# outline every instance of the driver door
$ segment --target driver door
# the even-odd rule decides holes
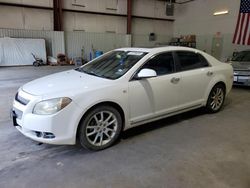
[[[141,70],[145,68],[152,69],[156,71],[157,75],[156,77],[146,78],[133,78],[129,83],[129,100],[130,118],[131,124],[139,124],[152,118],[157,118],[177,110],[179,109],[179,97],[181,89],[180,87],[181,77],[180,73],[176,73],[175,65],[173,57],[172,52],[164,52],[153,57],[143,65],[137,73]]]

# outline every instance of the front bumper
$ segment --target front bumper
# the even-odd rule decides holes
[[[22,98],[27,99],[28,103],[27,104],[20,102],[16,96],[13,105],[12,114],[13,122],[14,126],[24,135],[36,141],[44,143],[53,144],[75,144],[77,126],[78,124],[78,115],[79,107],[72,101],[70,104],[60,111],[54,114],[50,115],[37,115],[32,113],[34,105],[38,102],[42,100],[40,97],[34,96],[27,93],[19,89],[18,95]]]
[[[238,71],[234,71],[234,80],[233,85],[239,85],[250,86],[250,70],[249,72],[247,75],[244,71],[244,75],[243,72]]]

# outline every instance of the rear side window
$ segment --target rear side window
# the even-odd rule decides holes
[[[246,61],[250,61],[250,51],[242,51],[238,53],[237,54],[236,56],[232,58],[232,61],[240,61],[241,62]]]
[[[178,51],[176,52],[175,52],[178,58],[179,62],[179,67],[181,71],[190,70],[205,67],[209,66],[208,62],[207,61],[203,56],[198,53],[191,52],[187,51]]]
[[[246,53],[244,57],[243,56],[242,61],[247,62],[249,62],[250,60],[250,52],[249,52],[247,53]]]
[[[155,70],[157,74],[157,76],[159,76],[172,73],[174,72],[174,62],[172,54],[172,52],[168,52],[164,53],[157,55],[151,59],[145,64],[143,65],[142,69],[145,68],[147,68]]]

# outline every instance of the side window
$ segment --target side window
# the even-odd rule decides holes
[[[180,65],[180,68],[182,71],[195,69],[203,67],[205,67],[209,66],[209,65],[206,59],[201,55],[197,53],[186,51],[177,51],[176,54],[177,54]]]
[[[174,71],[174,62],[173,57],[171,52],[166,52],[168,53],[164,53],[157,55],[144,64],[142,68],[140,69],[147,68],[152,69],[156,71],[157,75],[158,76],[166,74],[173,73]]]
[[[243,56],[242,61],[246,62],[250,61],[250,52],[246,52],[244,58]]]

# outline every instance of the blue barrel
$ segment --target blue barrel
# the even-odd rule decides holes
[[[95,54],[95,58],[96,58],[102,55],[103,53],[103,51],[96,51]]]

